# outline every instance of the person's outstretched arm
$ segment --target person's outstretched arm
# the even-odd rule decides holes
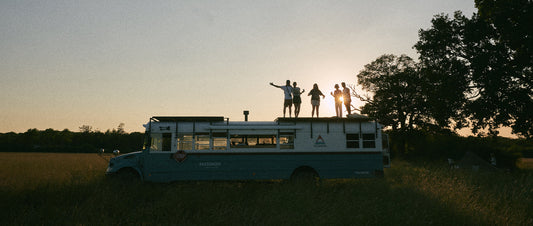
[[[282,88],[280,86],[276,85],[271,82],[270,85],[275,86],[273,87]]]

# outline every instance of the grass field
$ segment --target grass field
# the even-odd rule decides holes
[[[116,181],[103,175],[108,163],[94,154],[0,153],[0,225],[127,225],[131,224],[186,225],[426,225],[533,225],[533,161],[529,160],[520,162],[521,171],[513,172],[476,172],[448,169],[445,164],[414,163],[398,160],[393,162],[393,168],[385,170],[385,178],[324,180],[314,187],[282,181],[181,182],[164,184]]]

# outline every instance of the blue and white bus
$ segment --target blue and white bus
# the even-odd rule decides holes
[[[358,117],[344,118],[278,118],[272,122],[231,121],[223,117],[183,117],[155,116],[145,125],[147,140],[143,151],[116,156],[110,160],[106,174],[133,174],[140,177],[143,181],[162,182],[185,180],[253,180],[326,178],[358,178],[383,176],[384,167],[390,167],[390,158],[387,135],[383,134],[381,125],[367,117],[358,115]]]

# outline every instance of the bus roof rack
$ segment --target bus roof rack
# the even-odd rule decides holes
[[[153,116],[152,119],[159,122],[219,122],[224,121],[224,117],[220,116],[190,116],[192,117],[184,116]]]
[[[333,117],[313,118],[308,117],[292,118],[287,118],[279,117],[274,121],[281,122],[310,122],[308,121],[315,122],[343,122],[341,121],[350,122],[366,122],[373,121],[373,119],[369,117],[363,116],[365,117],[349,117],[345,118]]]

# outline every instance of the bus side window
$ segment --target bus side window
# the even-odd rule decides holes
[[[280,137],[279,139],[280,145],[280,149],[294,149],[294,133],[280,133]]]
[[[162,134],[157,133],[153,133],[151,134],[150,151],[160,151],[162,148]]]
[[[245,136],[239,135],[231,135],[230,142],[231,148],[237,148],[247,146],[246,139],[245,141]]]
[[[363,148],[374,148],[376,147],[375,140],[375,134],[363,134],[362,139],[363,137]]]
[[[192,134],[179,133],[177,139],[177,150],[192,150],[192,142],[193,144]]]
[[[171,142],[172,142],[171,138],[172,134],[170,133],[163,133],[161,134],[157,133],[151,135],[151,143],[150,150],[153,151],[170,151],[171,149]]]
[[[163,133],[162,140],[162,151],[171,151],[172,138],[172,134],[170,133]]]
[[[359,148],[359,134],[346,134],[346,147],[349,148]]]
[[[276,139],[275,135],[263,135],[258,137],[258,141],[257,145],[258,147],[267,148],[276,148]]]
[[[227,148],[227,133],[213,133],[213,149],[216,150],[226,150]]]
[[[210,148],[210,138],[209,134],[198,133],[197,135],[196,133],[195,148],[197,150],[209,150]]]

